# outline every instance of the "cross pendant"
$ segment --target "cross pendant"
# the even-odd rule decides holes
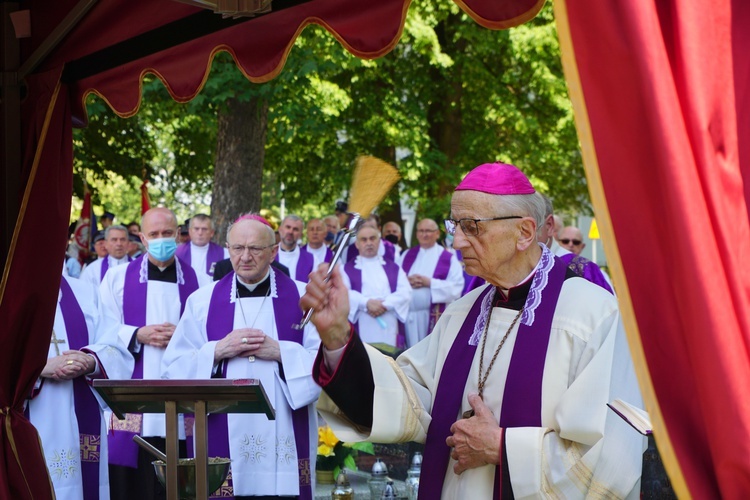
[[[60,355],[60,350],[58,344],[65,344],[67,340],[61,339],[57,339],[55,331],[53,329],[50,343],[54,345],[57,357],[58,356]]]

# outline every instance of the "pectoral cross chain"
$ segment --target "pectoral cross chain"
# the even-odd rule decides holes
[[[58,356],[60,355],[60,350],[58,344],[65,344],[67,340],[63,339],[57,339],[56,335],[54,330],[53,329],[50,343],[54,345],[57,357]]]

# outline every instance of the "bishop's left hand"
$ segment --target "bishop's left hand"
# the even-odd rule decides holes
[[[466,470],[490,464],[498,464],[500,460],[500,447],[503,430],[499,427],[496,419],[489,408],[477,394],[469,394],[468,399],[469,403],[474,412],[474,416],[459,420],[452,425],[450,430],[452,434],[446,440],[446,444],[452,448],[450,457],[457,461],[454,467],[454,472],[459,475]]]

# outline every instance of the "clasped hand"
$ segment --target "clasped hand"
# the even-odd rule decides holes
[[[145,345],[150,345],[159,348],[166,348],[175,330],[176,326],[170,323],[166,322],[162,324],[149,325],[138,328],[136,335],[138,342]]]
[[[500,460],[500,446],[503,432],[491,411],[477,394],[470,394],[468,398],[469,403],[475,414],[471,418],[459,420],[452,425],[450,430],[452,434],[446,440],[446,444],[452,448],[451,457],[457,462],[454,466],[454,472],[459,475],[466,470],[490,464],[498,464]]]
[[[221,340],[217,342],[214,354],[214,360],[217,362],[223,359],[229,359],[240,356],[254,356],[260,359],[281,361],[279,344],[276,340],[269,337],[261,330],[252,328],[241,328],[234,330]]]
[[[41,374],[42,377],[57,380],[70,380],[89,373],[93,372],[96,366],[96,362],[93,356],[83,352],[75,350],[68,350],[59,355],[49,359],[48,360]]]

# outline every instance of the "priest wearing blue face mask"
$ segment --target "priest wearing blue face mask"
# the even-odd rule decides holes
[[[177,247],[178,225],[175,215],[168,209],[160,207],[151,209],[142,216],[140,238],[147,252],[126,266],[120,266],[108,271],[100,288],[100,316],[106,328],[113,328],[135,358],[135,366],[131,379],[159,379],[161,359],[183,311],[188,296],[198,288],[198,280],[192,267],[174,256]],[[162,498],[164,493],[155,476],[150,457],[132,441],[133,434],[139,434],[159,448],[164,449],[165,425],[164,415],[146,414],[128,414],[126,420],[112,419],[112,431],[108,433],[109,445],[111,498],[145,499]],[[183,426],[179,425],[181,441],[185,439]]]

